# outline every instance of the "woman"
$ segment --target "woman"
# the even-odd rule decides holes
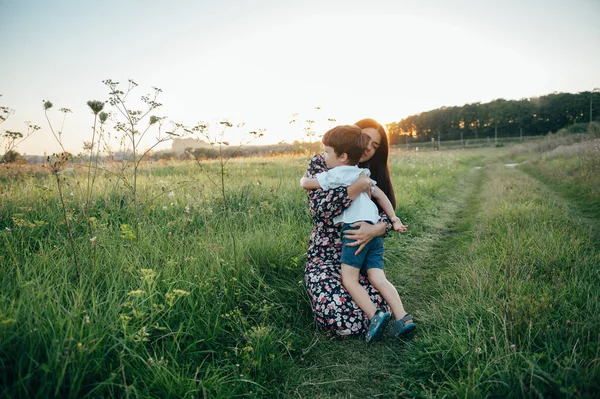
[[[368,329],[368,319],[341,284],[340,263],[341,240],[339,228],[333,224],[333,218],[344,211],[360,193],[370,188],[370,179],[366,176],[347,187],[340,187],[326,191],[322,190],[308,191],[309,204],[313,221],[313,228],[309,242],[305,272],[305,282],[308,293],[312,301],[313,310],[317,323],[322,329],[338,336],[357,335],[365,333]],[[396,203],[387,163],[389,148],[386,134],[382,125],[372,119],[364,119],[354,123],[372,138],[361,159],[361,167],[370,168],[371,176],[388,197],[395,209]],[[382,220],[373,226],[365,222],[358,222],[360,229],[348,231],[347,236],[355,241],[358,252],[373,238],[386,234],[391,228],[390,218],[381,212]],[[367,277],[361,275],[360,282],[366,289],[377,308],[389,310],[388,306],[377,291],[370,283]],[[312,157],[305,176],[311,177],[327,169],[324,157],[320,154]]]

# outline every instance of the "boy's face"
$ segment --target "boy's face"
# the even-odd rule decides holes
[[[328,146],[324,146],[325,154],[325,158],[326,164],[329,169],[345,164],[345,159],[347,159],[347,154],[344,153],[339,156],[334,151],[333,147]]]

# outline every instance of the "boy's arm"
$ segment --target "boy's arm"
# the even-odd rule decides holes
[[[375,186],[373,190],[372,197],[376,199],[377,202],[384,212],[389,216],[395,231],[402,232],[406,231],[407,225],[403,225],[399,217],[396,216],[395,211],[391,203],[388,198],[385,194],[379,187]]]
[[[312,190],[321,189],[318,179],[314,178],[302,177],[300,181],[300,184],[303,189],[308,190]]]
[[[372,193],[372,198],[375,198],[377,202],[381,208],[390,218],[393,222],[396,215],[393,207],[387,196],[385,194],[379,187],[375,186]]]

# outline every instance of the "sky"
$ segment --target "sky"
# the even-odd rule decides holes
[[[517,99],[553,93],[589,91],[600,85],[600,1],[596,0],[422,0],[360,0],[272,0],[167,1],[142,0],[68,1],[0,0],[0,36],[2,40],[0,71],[0,104],[16,111],[0,127],[0,131],[26,131],[26,120],[42,128],[16,148],[21,153],[42,155],[60,150],[45,118],[42,102],[49,99],[55,106],[47,112],[54,130],[62,130],[64,148],[78,154],[84,142],[91,140],[93,116],[86,104],[88,100],[108,100],[108,90],[101,81],[108,79],[125,83],[131,78],[139,85],[131,94],[131,108],[139,107],[139,98],[155,87],[162,89],[158,101],[164,105],[152,114],[189,126],[205,121],[216,128],[220,120],[246,124],[240,129],[231,129],[225,133],[233,143],[248,131],[264,129],[264,137],[253,143],[265,144],[304,139],[305,120],[312,120],[319,135],[333,124],[350,124],[367,116],[385,124],[434,108],[502,98]],[[152,130],[141,146],[147,148],[155,141],[156,133]],[[63,123],[61,107],[72,109]],[[211,136],[221,132],[211,127]],[[106,111],[115,111],[107,104]]]

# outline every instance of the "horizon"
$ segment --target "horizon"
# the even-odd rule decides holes
[[[318,134],[315,140],[311,140],[305,135],[298,138],[293,141],[268,142],[264,143],[252,141],[241,145],[245,148],[260,147],[275,147],[283,145],[300,145],[304,144],[313,145],[320,141],[322,134]],[[165,142],[166,145],[150,152],[154,154],[172,152],[179,155],[183,152],[173,148],[177,140],[198,140],[203,144],[207,144],[211,149],[210,144],[205,137],[199,136],[193,136],[174,137],[170,140]],[[439,109],[454,107],[461,107],[472,103],[459,104],[443,105],[440,108],[424,110],[401,118],[398,122],[406,118]],[[582,93],[556,92],[557,91],[536,96],[525,97],[530,100],[551,95],[560,94],[577,94]],[[51,154],[40,154],[22,153],[21,155],[28,158],[33,158],[44,157]],[[112,152],[115,154],[132,154],[132,149],[120,149]],[[492,101],[500,100],[513,101],[518,101],[524,99],[513,99],[497,98],[481,104],[486,104]],[[452,141],[457,141],[457,139],[445,139],[441,142]],[[591,123],[585,120],[577,123],[586,124]],[[536,137],[540,135],[533,134],[532,136],[528,135],[523,137]],[[83,152],[83,148],[78,152],[72,154],[79,154]],[[405,144],[397,144],[398,148]],[[425,142],[421,140],[416,140],[416,142]],[[387,131],[386,123],[383,124]],[[100,157],[109,156],[105,154]],[[499,138],[506,138],[505,135]],[[482,138],[477,140],[486,140]],[[473,103],[481,103],[477,101]],[[584,93],[590,90],[585,90]],[[195,148],[202,148],[200,147],[192,147]]]
[[[92,116],[86,104],[87,100],[108,100],[108,91],[101,82],[108,78],[123,82],[131,78],[140,85],[132,95],[137,99],[155,86],[164,90],[158,100],[164,104],[156,114],[193,127],[198,121],[245,123],[244,131],[266,129],[256,146],[303,139],[306,119],[315,120],[314,128],[321,135],[335,118],[335,124],[350,124],[368,116],[385,125],[428,110],[502,98],[508,100],[545,96],[554,92],[578,93],[599,87],[600,54],[591,51],[600,40],[600,29],[594,21],[600,14],[600,3],[584,0],[564,4],[560,2],[516,1],[482,4],[469,0],[450,5],[439,0],[417,5],[406,2],[382,1],[368,5],[354,1],[321,3],[281,4],[272,0],[241,2],[230,0],[214,4],[183,1],[173,5],[152,1],[143,5],[110,1],[98,5],[65,0],[52,5],[42,1],[0,2],[0,33],[8,39],[4,55],[9,62],[0,65],[0,75],[7,79],[0,88],[0,104],[16,111],[0,129],[22,131],[25,120],[43,128],[15,150],[27,154],[51,153],[59,150],[44,118],[42,100],[51,100],[56,106],[48,113],[55,128],[63,123],[58,108],[67,107],[74,111],[67,116],[63,133],[66,149],[75,154],[82,150],[82,143],[91,137]],[[297,112],[297,124],[288,124]]]

